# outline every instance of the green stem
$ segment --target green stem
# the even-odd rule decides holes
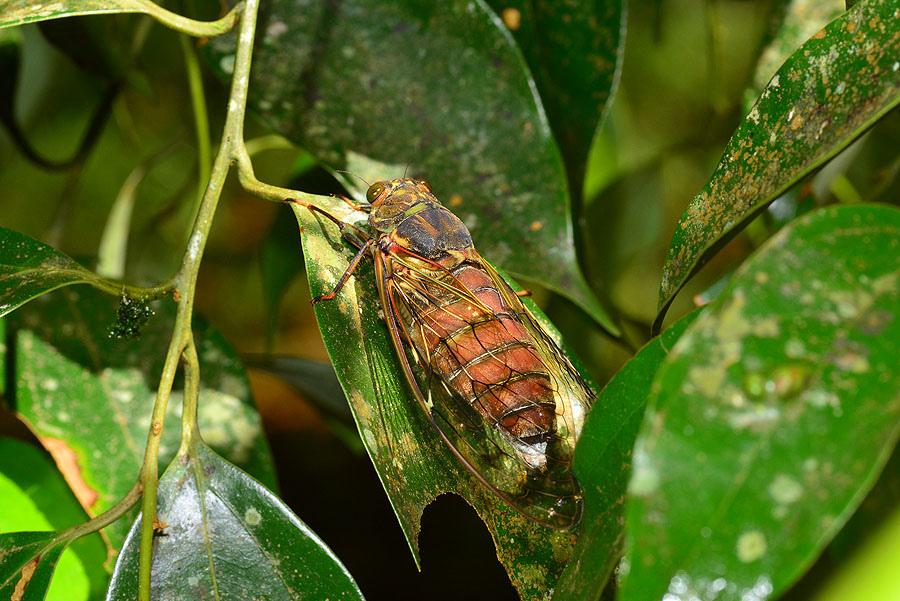
[[[202,77],[197,56],[191,41],[187,36],[181,35],[180,39],[184,57],[193,110],[197,143],[198,167],[198,189],[196,202],[199,202],[203,195],[205,187],[210,175],[211,156],[209,123],[202,81]]]
[[[231,164],[246,156],[243,140],[243,124],[246,107],[250,68],[258,5],[258,0],[247,0],[241,15],[235,64],[223,135],[197,215],[180,270],[177,276],[178,306],[173,334],[164,366],[151,419],[151,425],[141,475],[143,488],[139,570],[139,601],[149,601],[152,558],[153,524],[157,514],[158,456],[166,409],[179,359],[184,356],[186,375],[190,372],[192,381],[196,376],[195,351],[191,352],[193,336],[191,329],[191,320],[197,275],[217,204]]]
[[[137,299],[145,301],[155,300],[166,296],[170,294],[176,289],[177,283],[177,276],[168,281],[155,286],[145,287],[135,286],[114,281],[109,279],[92,277],[84,282],[101,291],[114,296],[120,296],[125,295],[133,299]]]
[[[168,27],[185,34],[197,37],[214,37],[226,33],[232,29],[240,16],[245,3],[239,3],[227,14],[222,18],[216,21],[204,22],[187,18],[167,10],[148,0],[133,0],[138,12],[149,15]]]
[[[244,147],[238,149],[239,153],[236,158],[239,178],[240,183],[244,190],[262,199],[277,202],[282,202],[287,198],[302,198],[306,199],[308,196],[297,191],[268,184],[262,182],[256,178],[249,155]]]
[[[97,531],[120,519],[123,515],[135,505],[141,497],[141,484],[138,479],[127,494],[108,510],[86,522],[77,525],[60,532],[58,536],[48,545],[48,549],[62,540],[70,541]]]
[[[182,417],[182,434],[181,453],[192,447],[199,434],[197,417],[199,401],[199,361],[193,339],[192,337],[184,352],[184,364],[185,384]]]

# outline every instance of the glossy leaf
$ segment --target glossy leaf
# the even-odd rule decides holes
[[[14,532],[0,534],[0,596],[5,599],[13,599],[17,601],[43,601],[50,584],[56,564],[66,546],[65,542],[53,543],[57,532]]]
[[[163,530],[154,538],[150,596],[155,599],[223,599],[242,600],[250,597],[275,601],[309,599],[362,600],[362,595],[349,573],[323,542],[279,499],[262,485],[215,454],[200,441],[179,453],[160,480],[158,491],[158,517]],[[134,524],[117,562],[107,599],[128,601],[137,598],[140,522],[140,518]]]
[[[611,333],[618,331],[585,282],[576,261],[566,178],[561,158],[524,62],[505,30],[481,1],[371,3],[354,0],[339,5],[292,0],[272,4],[260,17],[250,85],[250,103],[276,131],[300,144],[334,170],[367,160],[408,167],[408,174],[429,178],[437,195],[468,224],[481,253],[493,262],[569,295]],[[230,75],[235,40],[228,35],[207,45],[213,65]]]
[[[87,517],[51,459],[41,449],[19,440],[0,437],[0,532],[53,530],[62,530],[84,521]],[[46,601],[79,601],[102,598],[108,582],[108,574],[101,566],[107,558],[107,551],[98,533],[74,541],[61,556]],[[0,564],[16,573],[14,578],[18,583],[22,567],[33,561],[42,550],[31,550],[20,556],[20,560],[9,563],[0,558]],[[31,537],[18,532],[4,543],[0,543],[0,555],[20,545]],[[6,583],[10,573],[0,569],[0,583]],[[3,596],[5,584],[0,584],[0,598],[9,599],[10,595]],[[52,539],[56,532],[41,532]]]
[[[696,310],[673,324],[642,348],[632,359],[621,368],[600,394],[589,415],[576,451],[575,472],[584,489],[586,509],[581,532],[575,551],[553,597],[554,601],[599,599],[611,572],[623,553],[625,493],[631,471],[631,455],[655,374],[672,347],[686,329],[701,312]]]
[[[671,241],[660,286],[658,326],[674,296],[692,274],[698,269],[748,221],[799,179],[836,154],[900,101],[900,9],[892,0],[864,0],[807,41],[780,69],[731,139],[711,179],[684,213]]]
[[[900,435],[900,372],[896,369],[900,334],[900,211],[884,205],[837,206],[806,215],[780,231],[738,270],[719,298],[692,324],[660,367],[635,450],[627,519],[630,570],[621,590],[623,601],[661,597],[668,592],[674,600],[714,595],[717,600],[775,597],[804,573],[871,488]]]
[[[541,599],[554,585],[574,545],[576,533],[555,531],[539,526],[515,512],[476,480],[441,441],[408,389],[384,322],[378,315],[380,309],[371,260],[364,260],[334,301],[317,303],[316,310],[322,335],[358,425],[363,442],[387,492],[415,559],[419,563],[418,537],[422,512],[433,499],[446,492],[456,493],[474,507],[491,532],[500,560],[521,597],[526,600]],[[303,231],[302,238],[313,295],[330,290],[347,267],[356,251],[341,240],[336,227],[298,206],[295,210]],[[362,216],[335,199],[313,198],[341,218],[353,221]]]
[[[70,258],[47,245],[15,231],[0,227],[0,316],[6,315],[28,301],[40,295],[63,286],[78,283],[89,283],[97,280],[97,276]]]
[[[156,390],[174,319],[174,304],[169,300],[154,304],[158,315],[147,324],[139,340],[123,341],[107,335],[116,315],[116,301],[92,289],[86,288],[46,297],[13,315],[18,326],[15,336],[16,412],[54,456],[69,484],[89,514],[95,515],[110,507],[131,488],[141,464]],[[251,399],[246,375],[232,350],[217,333],[201,322],[195,322],[194,331],[201,363],[200,427],[208,442],[274,488],[275,484],[273,464],[257,413]],[[180,439],[180,390],[175,390],[171,398],[160,451],[164,461],[175,455]],[[114,549],[120,548],[129,524],[119,522],[106,529]]]
[[[576,198],[580,198],[588,152],[595,132],[601,126],[617,86],[624,48],[626,12],[624,0],[607,0],[577,3],[567,2],[516,0],[487,0],[512,34],[527,61],[570,176],[570,189]]]

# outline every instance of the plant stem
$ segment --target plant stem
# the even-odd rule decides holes
[[[105,278],[93,276],[85,279],[86,283],[101,291],[114,296],[120,296],[125,295],[131,298],[146,301],[159,299],[171,293],[176,289],[177,283],[177,276],[163,283],[154,286],[146,287],[135,286],[115,281]]]
[[[244,190],[259,198],[275,202],[282,202],[288,198],[298,198],[307,200],[314,204],[319,200],[315,196],[284,188],[263,183],[256,178],[251,161],[245,147],[241,146],[238,150],[240,155],[236,156],[239,180]]]
[[[197,37],[213,37],[229,32],[238,20],[245,3],[238,3],[228,14],[216,21],[206,22],[190,19],[167,10],[149,0],[135,0],[135,4],[139,5],[139,12],[149,15],[168,27],[185,34]]]
[[[149,601],[152,559],[153,524],[157,515],[158,454],[166,409],[179,359],[185,360],[185,374],[195,386],[197,374],[196,352],[193,348],[191,321],[197,275],[217,204],[231,164],[247,156],[243,140],[243,127],[258,6],[258,0],[247,0],[240,18],[237,50],[226,119],[222,138],[199,209],[176,282],[178,295],[178,307],[173,334],[164,366],[151,419],[151,423],[141,476],[143,487],[139,571],[139,601]],[[192,410],[186,393],[186,410],[195,413],[196,397]],[[188,431],[194,435],[193,427]]]
[[[184,366],[185,384],[182,417],[182,440],[180,453],[192,447],[198,437],[198,420],[197,422],[199,399],[199,361],[193,339],[192,337],[184,351],[185,362]]]
[[[72,540],[97,531],[109,525],[117,520],[136,504],[141,497],[142,490],[140,480],[138,480],[127,494],[123,497],[113,506],[109,509],[86,522],[77,525],[60,532],[58,536],[48,545],[48,548],[63,540]]]
[[[192,41],[185,35],[179,36],[185,61],[186,73],[191,97],[197,142],[198,168],[198,192],[195,202],[199,203],[203,195],[206,183],[209,179],[211,159],[211,153],[209,135],[209,123],[200,67]]]

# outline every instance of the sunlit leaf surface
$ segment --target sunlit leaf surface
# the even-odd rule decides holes
[[[41,548],[24,545],[32,551],[32,557],[17,555],[20,559],[7,564],[3,555],[31,540],[31,532],[62,530],[87,520],[86,515],[50,457],[38,447],[16,439],[0,437],[0,496],[4,508],[0,515],[0,532],[10,532],[12,538],[0,543],[0,591],[4,591],[14,570],[16,582],[21,576],[21,569],[40,555]],[[75,540],[63,553],[54,571],[55,575],[47,595],[47,601],[82,601],[103,597],[110,575],[101,567],[107,556],[107,549],[98,533]],[[41,535],[55,536],[56,532],[40,532]],[[0,598],[9,599],[11,594]]]

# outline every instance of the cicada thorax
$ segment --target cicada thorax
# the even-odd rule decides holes
[[[369,222],[390,230],[383,235],[381,246],[390,261],[399,317],[417,360],[436,379],[449,388],[482,418],[499,431],[515,451],[517,458],[533,471],[547,468],[547,445],[556,429],[555,393],[549,371],[522,322],[524,316],[507,302],[484,267],[465,225],[453,214],[422,190],[415,189],[406,194],[395,189],[388,208],[375,207]]]

